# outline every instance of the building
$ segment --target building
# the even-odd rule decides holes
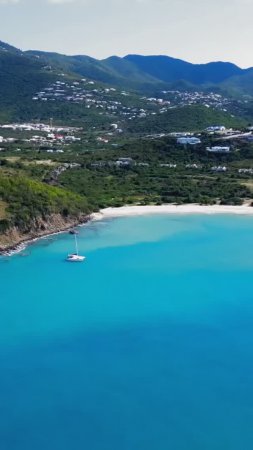
[[[207,130],[204,131],[209,132],[213,132],[211,133],[220,132],[224,132],[226,130],[225,126],[220,126],[220,125],[218,126],[211,126],[205,129]]]
[[[184,145],[194,145],[201,144],[201,140],[199,138],[193,137],[181,137],[177,139],[177,144]]]
[[[133,164],[133,159],[131,158],[125,157],[127,158],[120,158],[116,161],[115,165],[119,167],[124,167],[129,166]]]
[[[188,169],[200,169],[202,166],[195,164],[187,164],[185,167]]]
[[[176,168],[177,166],[177,164],[167,163],[161,163],[160,166],[161,167]]]
[[[230,151],[230,147],[228,146],[215,146],[213,147],[208,147],[205,149],[209,152],[216,153],[229,153]]]
[[[227,171],[227,167],[225,166],[214,166],[210,169],[214,172],[223,172],[223,173]]]

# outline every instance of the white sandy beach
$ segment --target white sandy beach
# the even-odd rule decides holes
[[[100,210],[100,212],[91,214],[90,218],[92,221],[96,221],[113,218],[122,217],[143,215],[180,214],[211,214],[244,215],[253,216],[253,207],[246,205],[239,206],[219,205],[210,205],[188,204],[183,205],[163,204],[165,205],[128,206],[107,208]],[[46,234],[43,236],[39,236],[19,242],[15,245],[3,251],[2,254],[9,256],[22,251],[30,244],[38,240],[47,238],[54,235],[67,232],[69,228]],[[81,224],[78,226],[82,226],[85,224]]]
[[[246,205],[239,206],[219,205],[203,205],[193,204],[177,205],[169,204],[167,205],[158,205],[136,206],[125,206],[117,208],[109,208],[103,209],[98,213],[92,215],[93,220],[100,220],[104,218],[110,218],[128,216],[143,215],[166,214],[220,214],[253,215],[253,207]]]

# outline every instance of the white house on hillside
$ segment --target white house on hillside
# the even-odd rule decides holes
[[[229,153],[230,151],[230,147],[228,146],[215,146],[213,147],[208,147],[205,149],[209,152],[218,153]]]
[[[201,144],[201,140],[199,138],[193,137],[181,137],[177,139],[177,144],[185,145],[189,144],[190,145],[194,145]]]

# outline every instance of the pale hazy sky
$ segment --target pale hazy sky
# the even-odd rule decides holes
[[[252,24],[253,12],[253,0],[0,0],[0,39],[23,49],[36,49],[50,51],[55,51],[67,54],[86,54],[100,59],[114,54],[121,56],[131,53],[148,54],[164,54],[184,59],[197,63],[219,60],[234,62],[243,67],[253,66],[253,28]]]

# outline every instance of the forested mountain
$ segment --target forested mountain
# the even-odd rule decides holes
[[[43,60],[56,64],[63,69],[71,71],[83,76],[89,77],[101,82],[144,90],[149,89],[155,86],[166,86],[184,83],[189,86],[207,87],[212,85],[217,86],[230,80],[240,89],[241,85],[240,81],[241,77],[253,78],[253,68],[246,69],[242,69],[234,64],[227,62],[213,62],[205,64],[194,64],[167,56],[152,56],[128,55],[122,58],[116,56],[112,56],[103,60],[99,60],[85,56],[69,56],[51,53],[32,51],[27,54],[39,57]],[[224,87],[228,88],[229,84]]]
[[[239,76],[232,77],[223,82],[220,86],[221,88],[232,95],[238,96],[243,95],[253,98],[253,70],[248,70],[241,75]]]
[[[128,89],[128,106],[134,108],[138,99],[134,94],[150,96],[161,96],[162,91],[170,90],[187,91],[216,92],[229,97],[239,98],[246,95],[249,99],[253,98],[253,68],[244,70],[231,63],[218,62],[206,64],[193,64],[177,59],[166,56],[151,56],[129,55],[122,58],[114,56],[101,60],[82,55],[72,56],[36,51],[22,51],[0,41],[0,121],[10,120],[21,121],[34,119],[39,120],[44,120],[50,117],[61,120],[72,118],[87,121],[90,116],[95,116],[99,119],[99,110],[85,109],[78,101],[70,102],[59,102],[60,96],[54,98],[54,103],[50,101],[39,102],[35,104],[32,100],[38,93],[50,88],[60,79],[70,83],[79,81],[83,78],[94,81],[105,87],[115,87],[121,90]],[[250,103],[231,108],[227,111],[234,115],[244,116],[250,122],[253,115],[253,108]],[[117,95],[111,92],[107,95],[106,102],[118,101]],[[99,84],[94,88],[99,89]],[[104,96],[101,101],[105,101]]]
[[[36,58],[28,55],[15,48],[1,42],[0,43],[0,118],[4,119],[9,117],[10,111],[15,111],[22,105],[29,104],[31,103],[31,99],[35,92],[56,78],[56,74],[50,71],[46,68],[45,63],[41,62]]]
[[[151,56],[129,55],[122,59],[133,64],[134,64],[136,68],[162,82],[173,82],[181,80],[197,85],[201,85],[209,83],[219,83],[231,77],[232,76],[244,74],[244,71],[235,65],[230,63],[221,62],[217,62],[205,64],[193,64],[177,59],[166,56]]]

